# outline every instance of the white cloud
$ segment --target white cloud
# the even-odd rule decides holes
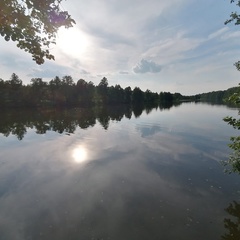
[[[91,36],[91,40],[93,43],[89,51],[88,56],[83,62],[81,56],[81,66],[94,74],[98,74],[101,72],[119,72],[119,69],[123,69],[130,70],[131,66],[140,58],[146,58],[149,56],[140,56],[146,51],[145,47],[152,44],[144,37],[148,35],[149,27],[153,24],[155,25],[154,30],[160,29],[157,22],[159,17],[166,14],[168,10],[172,12],[177,12],[178,7],[188,0],[175,0],[171,1],[165,0],[160,1],[158,0],[145,1],[141,0],[134,0],[130,2],[126,0],[121,1],[111,0],[107,0],[100,2],[96,0],[90,0],[81,4],[81,8],[72,7],[79,4],[77,0],[72,0],[70,6],[70,2],[66,2],[66,7],[72,15],[77,20],[77,27],[81,29],[86,35]]]
[[[204,41],[204,39],[198,38],[194,38],[186,37],[184,33],[185,32],[180,31],[174,35],[170,38],[162,39],[156,42],[153,42],[151,46],[142,54],[143,58],[150,58],[164,65],[181,60],[188,58],[187,54],[188,52],[193,50],[200,46]]]
[[[145,59],[142,59],[133,69],[134,72],[137,73],[157,73],[161,71],[161,66],[158,64],[152,61],[149,61]]]
[[[231,40],[237,40],[238,43],[239,41],[240,35],[240,31],[235,31],[233,32],[228,32],[221,37],[221,39],[226,41]]]
[[[83,69],[79,71],[81,72],[79,73],[83,74],[87,74],[87,75],[91,73]]]
[[[34,78],[36,77],[43,78],[54,78],[56,76],[60,76],[60,77],[64,75],[67,75],[62,71],[59,70],[61,69],[55,69],[57,68],[52,69],[46,68],[48,69],[34,68],[33,68],[31,72],[27,76]]]
[[[212,33],[208,36],[208,39],[212,39],[218,37],[222,35],[228,31],[228,27],[224,27]]]
[[[129,74],[129,72],[127,71],[120,71],[119,74]]]

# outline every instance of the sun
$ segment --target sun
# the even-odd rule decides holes
[[[72,156],[75,163],[82,163],[86,161],[87,159],[87,154],[88,156],[86,149],[84,147],[80,146],[76,148],[75,148],[72,153]]]
[[[86,34],[75,27],[67,29],[63,28],[61,28],[59,29],[57,39],[57,47],[59,47],[61,51],[70,56],[78,58],[81,57],[86,54],[87,51],[89,47],[90,43],[89,37]]]

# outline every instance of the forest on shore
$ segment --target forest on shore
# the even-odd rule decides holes
[[[97,86],[92,81],[88,82],[83,79],[79,79],[75,84],[71,76],[65,76],[61,78],[57,76],[49,82],[43,81],[42,78],[32,78],[30,84],[24,85],[22,80],[18,76],[17,74],[13,73],[8,81],[0,78],[0,108],[19,107],[83,107],[100,105],[104,104],[111,105],[127,104],[136,105],[151,105],[168,104],[186,101],[195,101],[222,102],[234,93],[239,92],[239,87],[235,87],[222,91],[217,91],[189,96],[184,96],[179,93],[161,92],[157,93],[150,90],[142,91],[139,87],[131,88],[130,86],[123,89],[120,85],[110,86],[106,77],[103,77]]]

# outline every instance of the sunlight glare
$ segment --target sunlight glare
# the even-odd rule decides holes
[[[86,34],[85,34],[76,28],[70,28],[68,29],[62,28],[58,30],[57,45],[64,53],[74,57],[82,57],[86,52],[89,46],[89,40]]]
[[[85,148],[81,146],[78,147],[73,150],[72,156],[74,160],[75,163],[82,163],[86,161],[87,159],[87,152]]]

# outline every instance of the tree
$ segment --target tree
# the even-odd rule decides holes
[[[159,97],[159,101],[162,102],[167,103],[165,102],[171,103],[173,100],[173,95],[169,92],[160,92]]]
[[[11,76],[10,80],[9,81],[12,87],[15,88],[15,89],[20,87],[21,85],[22,87],[22,81],[18,76],[17,74],[13,73]]]
[[[54,89],[58,89],[62,84],[61,79],[57,76],[49,82],[49,84],[52,90]]]
[[[236,12],[232,12],[229,19],[225,21],[225,25],[226,24],[233,22],[234,22],[235,25],[240,25],[240,15]],[[240,6],[240,0],[230,0],[231,4],[232,3],[236,2],[236,4],[239,8]],[[237,61],[237,62],[233,64],[236,66],[237,70],[240,70],[240,61]]]
[[[133,89],[132,96],[132,100],[134,104],[137,104],[142,105],[144,101],[144,94],[142,90],[138,87],[136,87]]]
[[[66,102],[64,102],[68,105],[70,105],[74,104],[75,100],[75,94],[73,94],[74,90],[75,82],[74,84],[73,78],[69,75],[67,75],[62,77],[62,84],[61,91],[65,97]]]
[[[130,86],[129,86],[125,88],[124,91],[124,99],[125,103],[131,103],[132,99],[132,90]]]
[[[106,89],[108,86],[108,81],[106,77],[103,77],[103,78],[98,85],[100,88]]]
[[[156,93],[154,93],[148,89],[145,91],[145,99],[146,103],[150,104],[157,103],[159,99],[158,98],[158,94]]]
[[[110,101],[109,102],[113,104],[117,104],[125,102],[124,101],[124,91],[122,87],[119,85],[117,84],[113,87],[112,85],[108,90],[108,96]]]
[[[240,173],[240,136],[230,137],[231,142],[229,145],[229,146],[233,151],[228,160],[223,162],[224,165],[230,167],[230,169],[226,169],[227,172],[235,172]],[[237,119],[231,116],[228,116],[224,118],[224,121],[228,123],[230,125],[235,129],[240,130],[240,119]],[[239,91],[235,93],[227,100],[229,101],[236,104],[239,104],[240,98],[240,91]],[[238,113],[239,115],[240,113],[240,112]]]
[[[41,79],[43,78],[32,78],[31,81],[31,85],[33,88],[38,90],[39,89],[42,87],[46,86],[47,84],[47,82],[45,82]]]
[[[231,137],[231,144],[229,144],[229,146],[233,151],[228,160],[223,162],[225,166],[227,166],[231,168],[226,170],[229,172],[236,172],[240,174],[240,136],[235,136],[237,137]],[[226,122],[234,128],[240,130],[240,120],[230,116],[228,116],[224,118],[225,123]],[[226,24],[233,22],[234,22],[236,26],[240,24],[240,15],[236,12],[232,12],[230,16],[230,19],[226,20],[225,23]],[[238,87],[237,90],[234,94],[229,97],[228,101],[229,101],[237,105],[239,105],[240,101],[240,90]],[[240,61],[239,61],[234,64],[239,72],[240,70]],[[231,0],[231,3],[236,2],[237,7],[240,7],[240,0],[236,1],[235,0]]]
[[[108,90],[108,81],[106,77],[103,77],[103,78],[98,85],[98,92],[100,96],[102,102],[106,103],[108,98],[107,96]]]
[[[63,77],[62,80],[63,85],[72,86],[74,85],[74,82],[72,77],[68,75],[67,75]]]
[[[32,55],[33,60],[38,64],[43,64],[45,58],[54,60],[54,57],[49,51],[50,44],[55,44],[56,34],[58,30],[62,26],[66,28],[72,27],[75,22],[67,12],[60,9],[61,0],[0,0],[0,35],[7,41],[11,40],[17,42],[17,47],[24,50]]]
[[[31,81],[31,102],[36,105],[41,105],[49,99],[49,96],[50,94],[47,87],[47,82],[43,81],[42,78],[32,78]]]
[[[76,86],[77,94],[77,102],[81,105],[91,105],[93,101],[94,85],[91,81],[89,83],[87,82],[83,79],[79,79],[77,82]]]

